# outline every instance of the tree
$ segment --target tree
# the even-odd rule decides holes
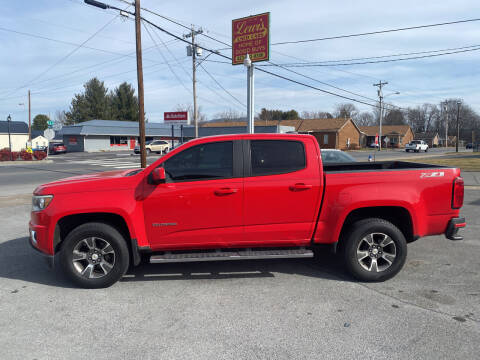
[[[35,130],[39,130],[43,131],[47,129],[48,127],[48,121],[50,120],[48,116],[43,114],[39,114],[34,117],[33,122],[32,129]]]
[[[224,121],[240,121],[245,120],[247,114],[243,114],[235,110],[230,108],[230,109],[215,114],[215,119],[220,119]]]
[[[190,121],[192,125],[194,124],[193,107],[191,104],[177,104],[174,110],[172,111],[187,111],[189,114]],[[199,123],[201,122],[205,122],[208,120],[206,114],[204,114],[201,106],[197,106],[197,119]]]
[[[292,109],[292,110],[287,111],[277,110],[269,110],[265,108],[262,108],[260,113],[259,115],[259,119],[264,121],[275,120],[295,120],[300,118],[300,117],[297,111]]]
[[[322,111],[303,111],[301,116],[303,120],[304,119],[328,119],[333,118],[333,115],[331,113]]]
[[[335,110],[333,114],[335,118],[355,118],[358,114],[359,112],[355,105],[350,103],[342,103],[336,105]]]
[[[359,113],[354,120],[358,127],[359,126],[369,126],[374,125],[374,116],[372,113],[368,112],[361,112],[363,113]]]
[[[56,128],[60,128],[63,126],[67,125],[71,125],[71,124],[67,118],[66,113],[64,110],[57,110],[55,111],[54,122],[54,127]]]
[[[124,82],[116,88],[109,94],[111,110],[110,111],[112,119],[124,121],[138,121],[139,110],[138,103],[138,99],[135,95],[135,91],[131,84]]]
[[[72,100],[69,111],[66,114],[67,120],[72,123],[76,123],[94,119],[108,119],[111,115],[109,104],[109,98],[107,95],[108,89],[105,87],[104,82],[99,81],[97,78],[93,78],[84,84],[84,92],[80,94],[75,94]]]
[[[406,124],[406,123],[403,112],[399,109],[398,109],[392,108],[394,109],[383,110],[387,113],[384,115],[383,124],[386,125],[402,125]]]

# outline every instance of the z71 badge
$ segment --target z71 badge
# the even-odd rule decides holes
[[[420,179],[421,178],[425,178],[438,177],[442,177],[444,176],[444,172],[432,172],[430,173],[421,173]]]

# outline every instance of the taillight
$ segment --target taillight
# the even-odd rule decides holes
[[[454,209],[458,209],[462,207],[464,199],[464,182],[463,178],[459,177],[457,177],[454,181],[453,185],[452,204],[452,208]]]

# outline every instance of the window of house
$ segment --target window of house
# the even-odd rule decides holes
[[[127,141],[127,137],[121,136],[110,136],[110,144],[111,146],[118,145],[127,145],[128,139]]]
[[[254,140],[250,142],[251,146],[251,176],[271,175],[287,173],[297,171],[303,169],[306,165],[305,152],[303,143],[298,141],[274,140]]]
[[[329,142],[329,136],[328,134],[324,134],[323,137],[323,144],[328,144]]]
[[[233,142],[229,141],[225,142],[221,142],[202,144],[187,149],[167,160],[163,165],[168,179],[174,181],[186,181],[231,178],[233,175]]]

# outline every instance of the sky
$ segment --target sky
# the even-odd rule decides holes
[[[53,117],[57,110],[68,110],[74,94],[82,92],[84,83],[93,77],[99,78],[111,90],[126,80],[137,88],[134,20],[120,17],[116,10],[103,10],[84,4],[82,0],[0,0],[2,11],[0,19],[0,119],[12,115],[12,120],[28,121],[28,105],[27,90],[31,90],[32,118],[41,112]],[[335,36],[469,19],[480,18],[480,2],[476,0],[437,1],[423,0],[381,1],[377,0],[349,1],[304,0],[244,1],[239,2],[211,0],[199,1],[141,0],[141,6],[172,19],[188,27],[202,28],[205,34],[222,42],[198,35],[198,44],[210,49],[226,49],[225,43],[231,43],[231,19],[270,11],[271,27],[271,43]],[[436,104],[447,98],[460,98],[479,112],[480,50],[455,54],[407,61],[343,66],[290,68],[306,77],[275,67],[264,68],[281,75],[322,89],[370,103],[377,97],[375,82],[388,81],[384,89],[386,100],[399,107],[414,107],[427,102]],[[270,62],[277,64],[338,60],[437,50],[480,45],[480,21],[366,36],[285,45],[271,45]],[[148,26],[142,29],[142,37],[146,117],[151,122],[162,122],[164,111],[174,111],[180,105],[193,103],[191,57],[187,57],[186,44]],[[215,119],[220,112],[232,110],[246,114],[247,79],[245,66],[233,66],[217,55],[210,55],[197,70],[197,86],[198,104],[208,119]],[[304,111],[333,111],[337,104],[350,101],[272,76],[255,70],[255,109],[257,113],[261,108]],[[180,37],[189,30],[145,11],[141,15]],[[118,0],[104,0],[111,5],[125,9],[129,5]],[[369,105],[356,104],[361,111],[373,110]],[[220,50],[230,58],[231,50]]]

